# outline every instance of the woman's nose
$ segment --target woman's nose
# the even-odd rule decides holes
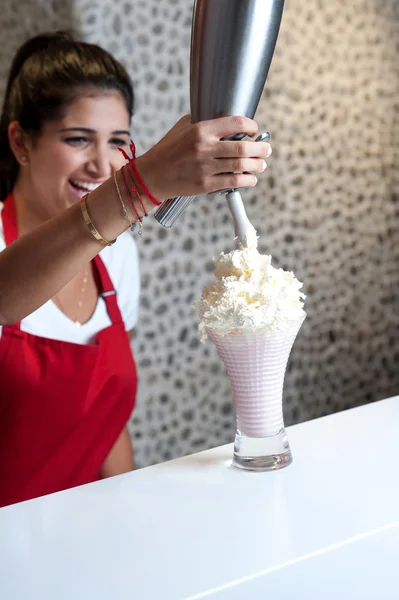
[[[110,177],[112,173],[111,155],[111,151],[106,148],[96,147],[90,159],[88,167],[90,175],[98,179],[106,179]]]

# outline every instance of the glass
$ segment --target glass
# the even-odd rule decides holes
[[[216,330],[208,328],[208,334],[215,344],[224,363],[232,386],[236,409],[237,428],[234,447],[233,465],[242,469],[254,471],[264,471],[280,469],[292,463],[292,456],[284,426],[283,413],[283,387],[286,368],[290,352],[298,332],[306,316],[306,315],[290,323],[284,331],[272,332],[232,332],[223,336]]]

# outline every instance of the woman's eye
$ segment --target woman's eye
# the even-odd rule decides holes
[[[117,147],[122,147],[127,146],[127,141],[123,139],[116,138],[112,138],[110,141],[111,144]]]
[[[77,137],[72,137],[68,138],[64,141],[67,141],[65,142],[72,146],[78,146],[83,145],[88,142],[88,139],[86,137],[80,136],[75,136]]]

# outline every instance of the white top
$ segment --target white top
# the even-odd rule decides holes
[[[249,473],[231,467],[232,445],[222,447],[38,499],[0,509],[0,599],[5,600],[106,600],[129,597],[151,600],[174,600],[208,598],[219,600],[396,600],[399,596],[397,581],[399,546],[399,484],[397,473],[399,450],[399,396],[291,427],[287,431],[294,459],[293,464],[279,472]]]
[[[139,260],[136,244],[130,232],[124,232],[114,245],[105,247],[100,254],[117,293],[118,303],[127,332],[133,329],[137,324],[139,302],[140,286]],[[79,327],[60,310],[52,300],[48,301],[43,306],[21,321],[21,329],[26,332],[44,337],[80,344],[92,343],[94,335],[111,324],[106,308],[104,299],[100,297],[93,314],[89,321]],[[5,244],[1,215],[2,206],[0,202],[0,251],[4,250]],[[0,326],[0,338],[2,328]]]

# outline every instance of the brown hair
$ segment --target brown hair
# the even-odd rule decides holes
[[[0,121],[0,200],[4,200],[14,187],[18,172],[19,166],[10,148],[8,137],[8,127],[11,121],[18,121],[24,131],[32,135],[38,135],[44,122],[61,118],[64,109],[80,95],[86,88],[114,89],[120,91],[131,119],[134,107],[134,95],[131,81],[124,67],[106,51],[97,45],[76,41],[70,33],[61,31],[38,35],[25,42],[18,50],[11,64]]]

